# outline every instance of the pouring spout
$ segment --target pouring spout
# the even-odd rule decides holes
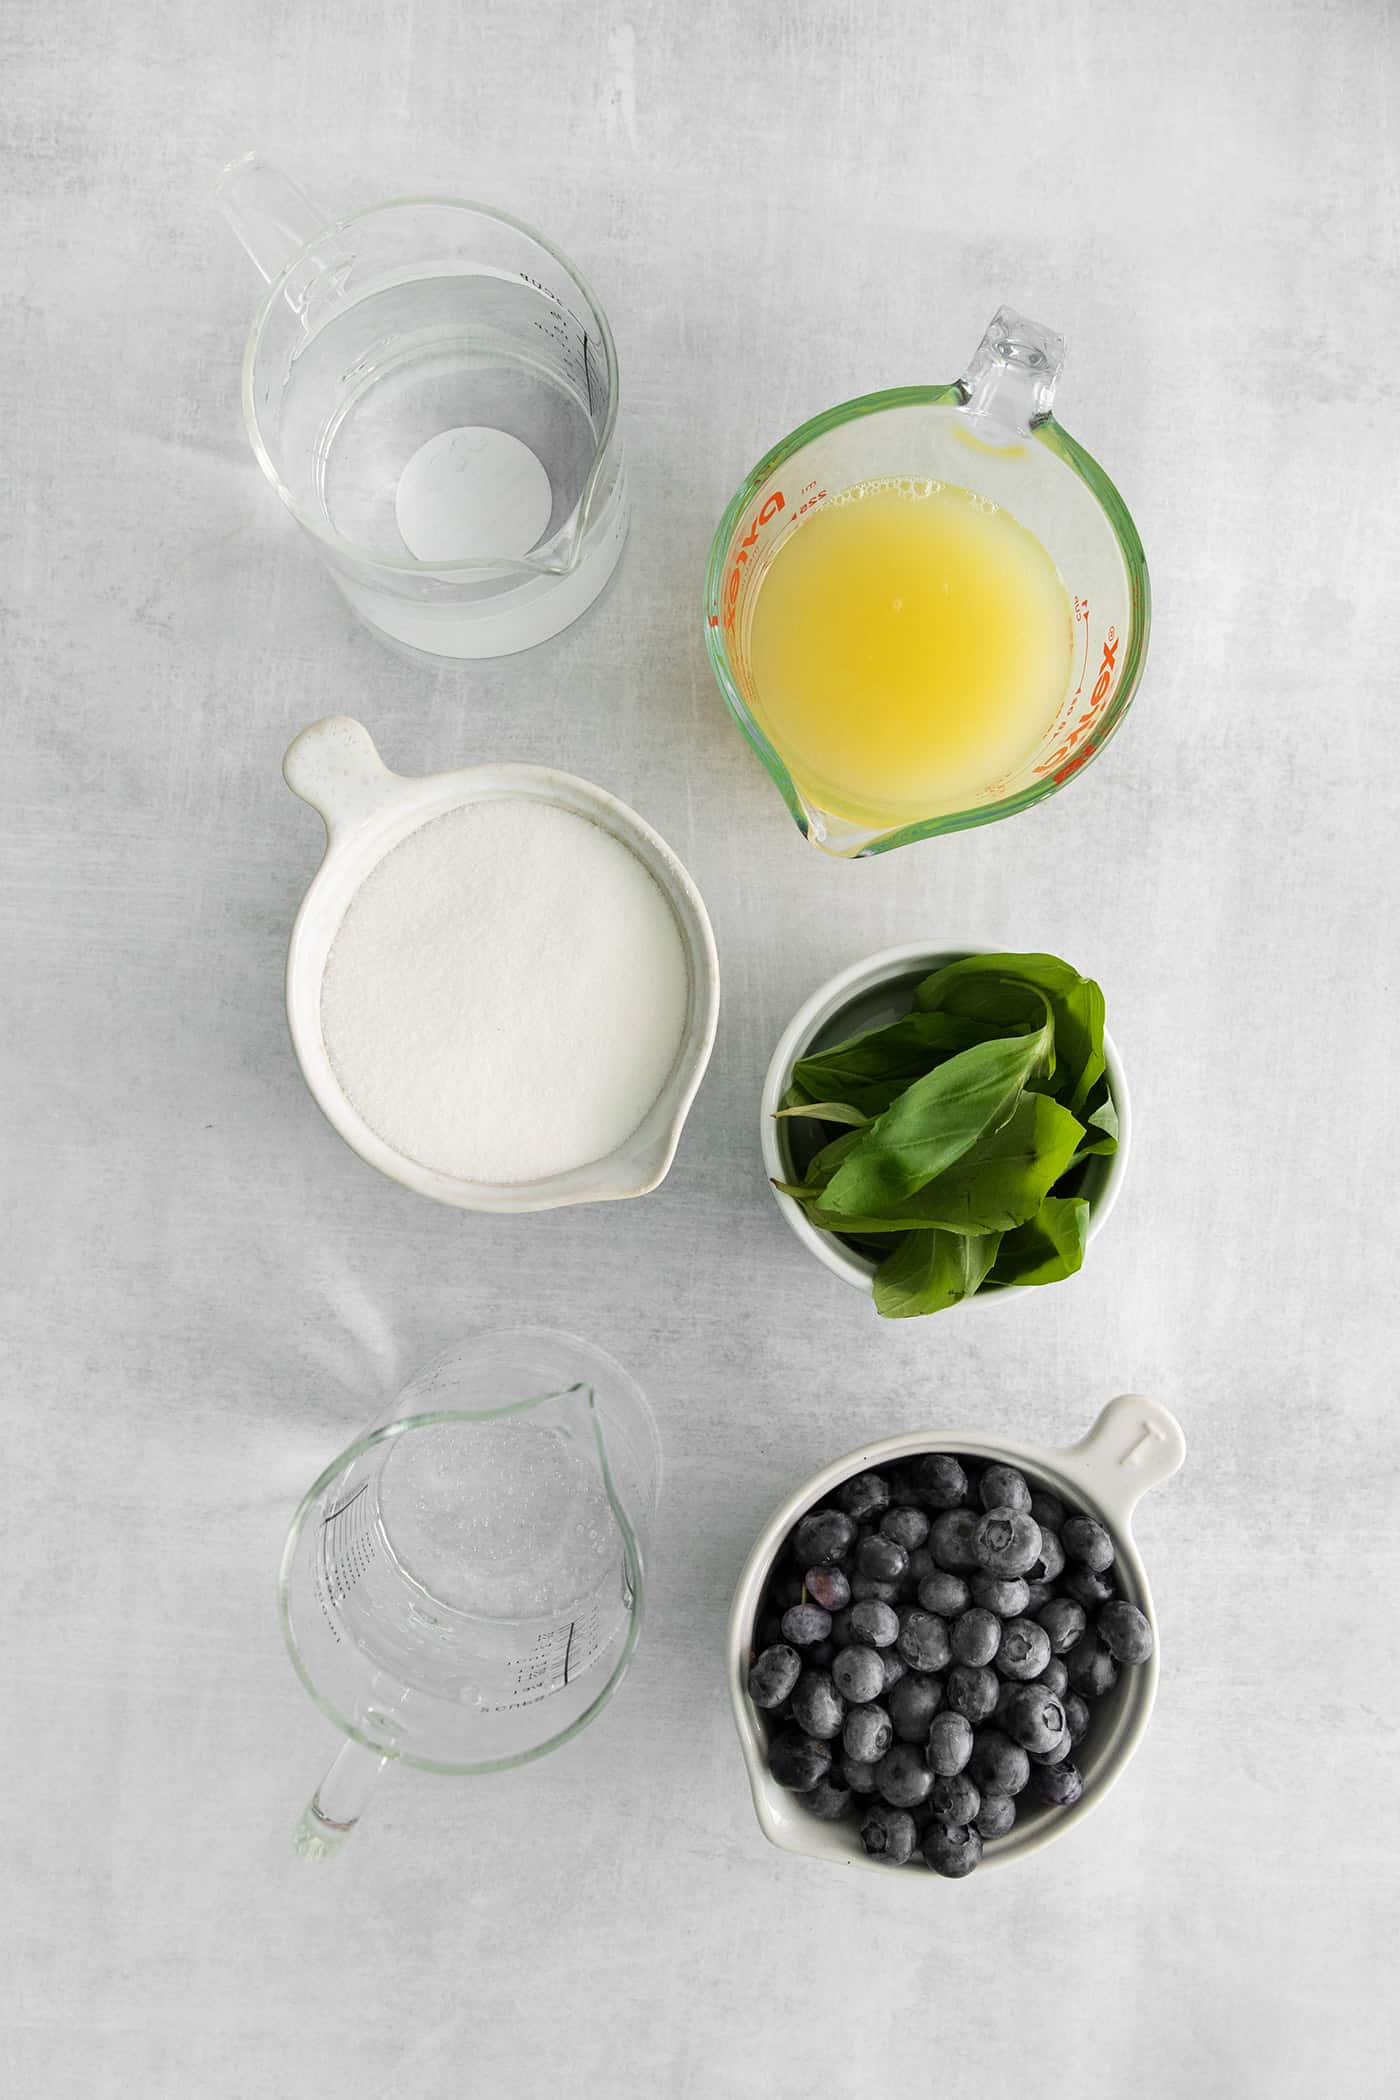
[[[278,168],[255,151],[227,164],[215,189],[218,207],[264,280],[271,283],[331,224],[331,215],[316,205]]]
[[[966,395],[965,414],[978,420],[979,433],[989,442],[1003,444],[1029,436],[1034,426],[1050,416],[1055,389],[1067,354],[1063,337],[1003,306],[995,313],[960,383]]]

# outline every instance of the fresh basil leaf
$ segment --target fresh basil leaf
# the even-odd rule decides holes
[[[1032,1220],[1003,1236],[992,1274],[993,1283],[1037,1285],[1061,1280],[1081,1268],[1091,1207],[1085,1199],[1048,1196]]]
[[[831,1140],[817,1151],[809,1162],[804,1177],[804,1184],[810,1190],[826,1187],[838,1167],[854,1147],[861,1132],[845,1131],[838,1137]]]
[[[969,956],[932,974],[915,989],[915,1005],[922,1012],[956,1014],[983,1011],[988,1017],[1008,1010],[1011,985],[1026,985],[1045,997],[1055,1021],[1055,1093],[1074,1113],[1079,1113],[1104,1071],[1103,1048],[1104,1002],[1101,988],[1058,958],[1047,954],[1001,954]]]
[[[904,1200],[958,1159],[985,1132],[999,1128],[1011,1114],[1028,1077],[1043,1067],[1050,1053],[1052,1022],[1047,1010],[1042,1027],[1032,1034],[984,1042],[956,1055],[908,1087],[887,1111],[861,1129],[824,1194],[829,1207],[847,1216],[884,1215],[889,1204]]]
[[[887,1207],[878,1215],[851,1215],[834,1208],[829,1193],[806,1189],[812,1223],[844,1235],[901,1230],[945,1229],[965,1234],[1011,1230],[1032,1218],[1057,1180],[1067,1171],[1083,1133],[1083,1126],[1057,1102],[1028,1091],[1021,1098],[1003,1125],[984,1134],[957,1160],[911,1196]]]
[[[885,1318],[915,1317],[945,1309],[976,1293],[995,1260],[1001,1234],[967,1235],[936,1231],[909,1233],[878,1267],[873,1281],[876,1310]]]
[[[913,1013],[898,1021],[860,1035],[796,1062],[783,1105],[794,1105],[803,1100],[835,1099],[851,1103],[872,1115],[882,1113],[908,1084],[927,1073],[935,1064],[982,1039],[985,1032],[973,1021],[948,1015]]]
[[[775,1113],[775,1119],[800,1117],[823,1122],[861,1126],[871,1120],[866,1113],[845,1103],[837,1101],[816,1101],[795,1106],[779,1108]]]

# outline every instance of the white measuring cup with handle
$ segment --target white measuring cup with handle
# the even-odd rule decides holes
[[[569,1741],[607,1705],[636,1649],[644,1608],[644,1570],[660,1482],[660,1444],[641,1389],[607,1353],[566,1334],[529,1329],[471,1337],[425,1365],[367,1430],[326,1468],[305,1495],[288,1534],[280,1572],[279,1609],[290,1657],[308,1693],[347,1738],[299,1821],[295,1845],[305,1858],[327,1859],[354,1828],[376,1780],[391,1759],[436,1774],[481,1776],[533,1760]]]
[[[257,461],[357,612],[379,632],[414,650],[464,659],[508,655],[556,635],[588,608],[612,575],[626,537],[628,509],[618,432],[618,364],[606,315],[577,269],[541,235],[508,215],[458,197],[398,197],[344,217],[319,207],[268,161],[251,154],[223,170],[218,204],[268,286],[244,349],[241,402]]]

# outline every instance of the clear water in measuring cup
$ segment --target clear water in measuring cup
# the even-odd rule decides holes
[[[406,1686],[453,1698],[487,1717],[505,1715],[546,1699],[615,1656],[628,1631],[631,1596],[628,1551],[594,1455],[560,1428],[509,1418],[479,1425],[467,1439],[452,1425],[423,1429],[390,1449],[376,1475],[328,1511],[323,1532],[323,1603],[378,1669]]]
[[[519,280],[480,272],[421,276],[377,290],[334,310],[300,343],[287,372],[282,402],[283,474],[297,502],[365,552],[394,560],[516,559],[541,551],[575,513],[595,458],[606,411],[606,367],[601,347],[555,301]]]

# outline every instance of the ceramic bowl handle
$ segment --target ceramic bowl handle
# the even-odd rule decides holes
[[[284,755],[283,774],[288,787],[322,816],[330,840],[341,830],[354,826],[392,797],[401,784],[400,777],[385,767],[368,732],[355,718],[334,715],[315,722],[299,734]]]
[[[1186,1447],[1183,1430],[1173,1414],[1159,1402],[1144,1395],[1123,1394],[1107,1403],[1085,1437],[1065,1453],[1068,1464],[1100,1506],[1115,1517],[1127,1521],[1142,1495],[1174,1474],[1184,1461]]]

